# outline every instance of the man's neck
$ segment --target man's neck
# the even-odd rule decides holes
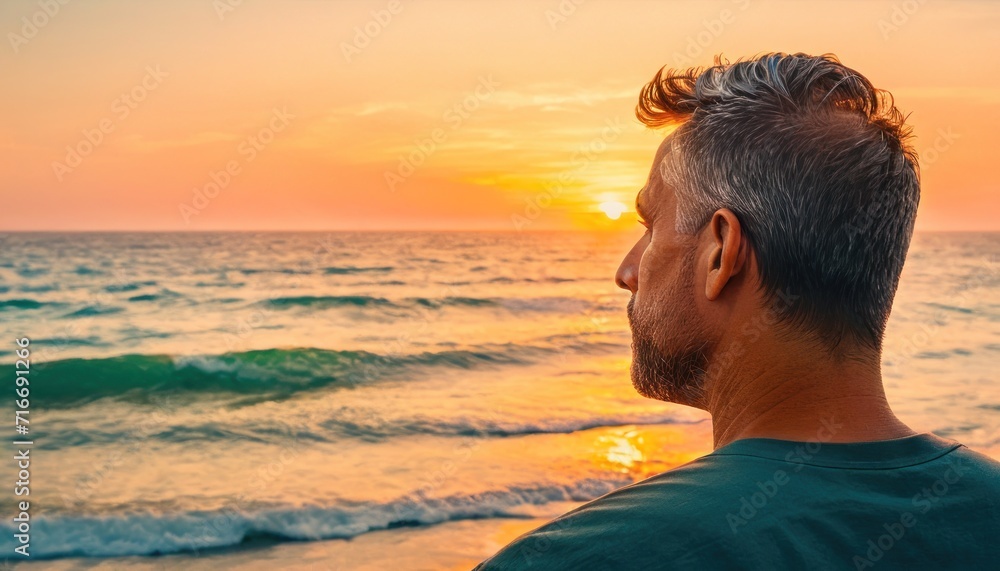
[[[714,448],[719,448],[738,439],[757,437],[797,441],[854,442],[894,439],[917,434],[894,415],[885,397],[881,377],[879,356],[874,354],[862,360],[836,359],[817,347],[775,341],[774,337],[765,336],[745,349],[746,359],[736,359],[719,369],[706,380],[706,407],[713,417]]]

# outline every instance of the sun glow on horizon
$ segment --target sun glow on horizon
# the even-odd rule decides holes
[[[606,201],[598,204],[598,209],[608,216],[608,218],[612,220],[617,220],[621,218],[622,214],[628,211],[628,206],[621,202],[617,201]]]

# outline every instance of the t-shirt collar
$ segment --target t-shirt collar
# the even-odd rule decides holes
[[[762,457],[797,464],[836,468],[873,469],[891,469],[920,464],[940,457],[963,445],[953,440],[943,438],[928,432],[896,439],[876,441],[839,443],[816,441],[794,441],[766,438],[747,438],[734,441],[712,452],[708,456],[738,455]]]

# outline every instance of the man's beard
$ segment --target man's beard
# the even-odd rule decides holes
[[[705,386],[705,372],[708,360],[707,343],[692,341],[680,349],[665,350],[656,343],[657,337],[664,343],[671,337],[661,326],[665,324],[664,316],[651,316],[645,311],[638,317],[635,313],[635,299],[634,294],[627,305],[627,313],[632,333],[633,359],[631,369],[631,375],[634,388],[645,397],[697,407],[704,408]],[[701,331],[693,319],[675,319],[672,325],[683,326],[692,337]]]

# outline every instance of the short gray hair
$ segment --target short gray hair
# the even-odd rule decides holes
[[[909,143],[911,132],[889,93],[875,88],[864,76],[840,63],[836,56],[772,53],[730,64],[717,57],[714,66],[683,71],[661,69],[642,90],[635,114],[647,126],[677,125],[660,172],[677,194],[677,231],[693,234],[706,224],[717,209],[726,207],[736,214],[756,256],[760,269],[761,290],[775,303],[783,293],[799,296],[795,304],[774,304],[778,319],[811,332],[837,353],[843,340],[880,350],[884,330],[912,234],[920,192],[917,157]]]

